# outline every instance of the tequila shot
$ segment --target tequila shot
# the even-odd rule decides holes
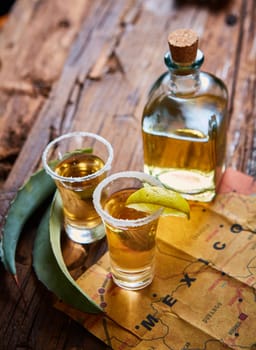
[[[100,183],[95,190],[93,196],[93,200],[95,208],[102,219],[105,225],[109,251],[112,276],[115,283],[122,288],[130,290],[134,290],[141,289],[149,285],[154,277],[156,237],[157,226],[159,218],[162,212],[161,208],[150,214],[130,208],[126,206],[126,200],[133,192],[144,186],[161,186],[158,180],[142,172],[127,171],[110,175]]]
[[[78,243],[84,244],[93,242],[102,238],[105,234],[104,226],[100,217],[95,210],[92,200],[94,190],[99,183],[107,176],[107,172],[110,170],[113,158],[113,152],[112,147],[109,142],[99,135],[87,132],[73,132],[63,135],[50,142],[43,153],[42,160],[45,170],[55,181],[61,196],[64,214],[64,227],[69,238]]]

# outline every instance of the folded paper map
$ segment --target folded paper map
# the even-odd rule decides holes
[[[191,220],[174,217],[165,217],[160,219],[157,235],[156,273],[152,285],[140,291],[127,291],[119,288],[112,281],[110,271],[108,253],[78,278],[77,283],[105,312],[97,315],[85,314],[58,302],[56,306],[65,312],[112,348],[117,350],[136,349],[207,350],[242,349],[256,350],[256,185],[252,178],[244,174],[229,169],[224,176],[220,192],[213,203],[205,205],[191,204]]]

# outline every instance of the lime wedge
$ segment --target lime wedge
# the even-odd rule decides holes
[[[128,198],[126,202],[126,206],[137,210],[149,213],[155,212],[157,209],[163,208],[162,216],[170,216],[168,215],[177,216],[181,216],[189,218],[190,212],[190,208],[188,202],[178,193],[169,189],[159,187],[155,186],[148,186],[139,189],[131,194]]]

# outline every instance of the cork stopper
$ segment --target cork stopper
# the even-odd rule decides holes
[[[197,33],[190,29],[179,29],[170,33],[168,37],[168,42],[172,58],[176,62],[183,65],[187,65],[191,64],[195,60],[197,53],[198,43],[199,39]]]

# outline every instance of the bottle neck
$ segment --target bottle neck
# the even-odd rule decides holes
[[[204,56],[202,52],[198,48],[197,55],[195,61],[188,65],[180,64],[173,61],[170,52],[167,53],[164,58],[166,66],[167,66],[170,73],[169,93],[177,95],[189,95],[195,93],[199,89],[200,85],[199,72],[200,74],[200,68],[202,65],[204,60]]]

